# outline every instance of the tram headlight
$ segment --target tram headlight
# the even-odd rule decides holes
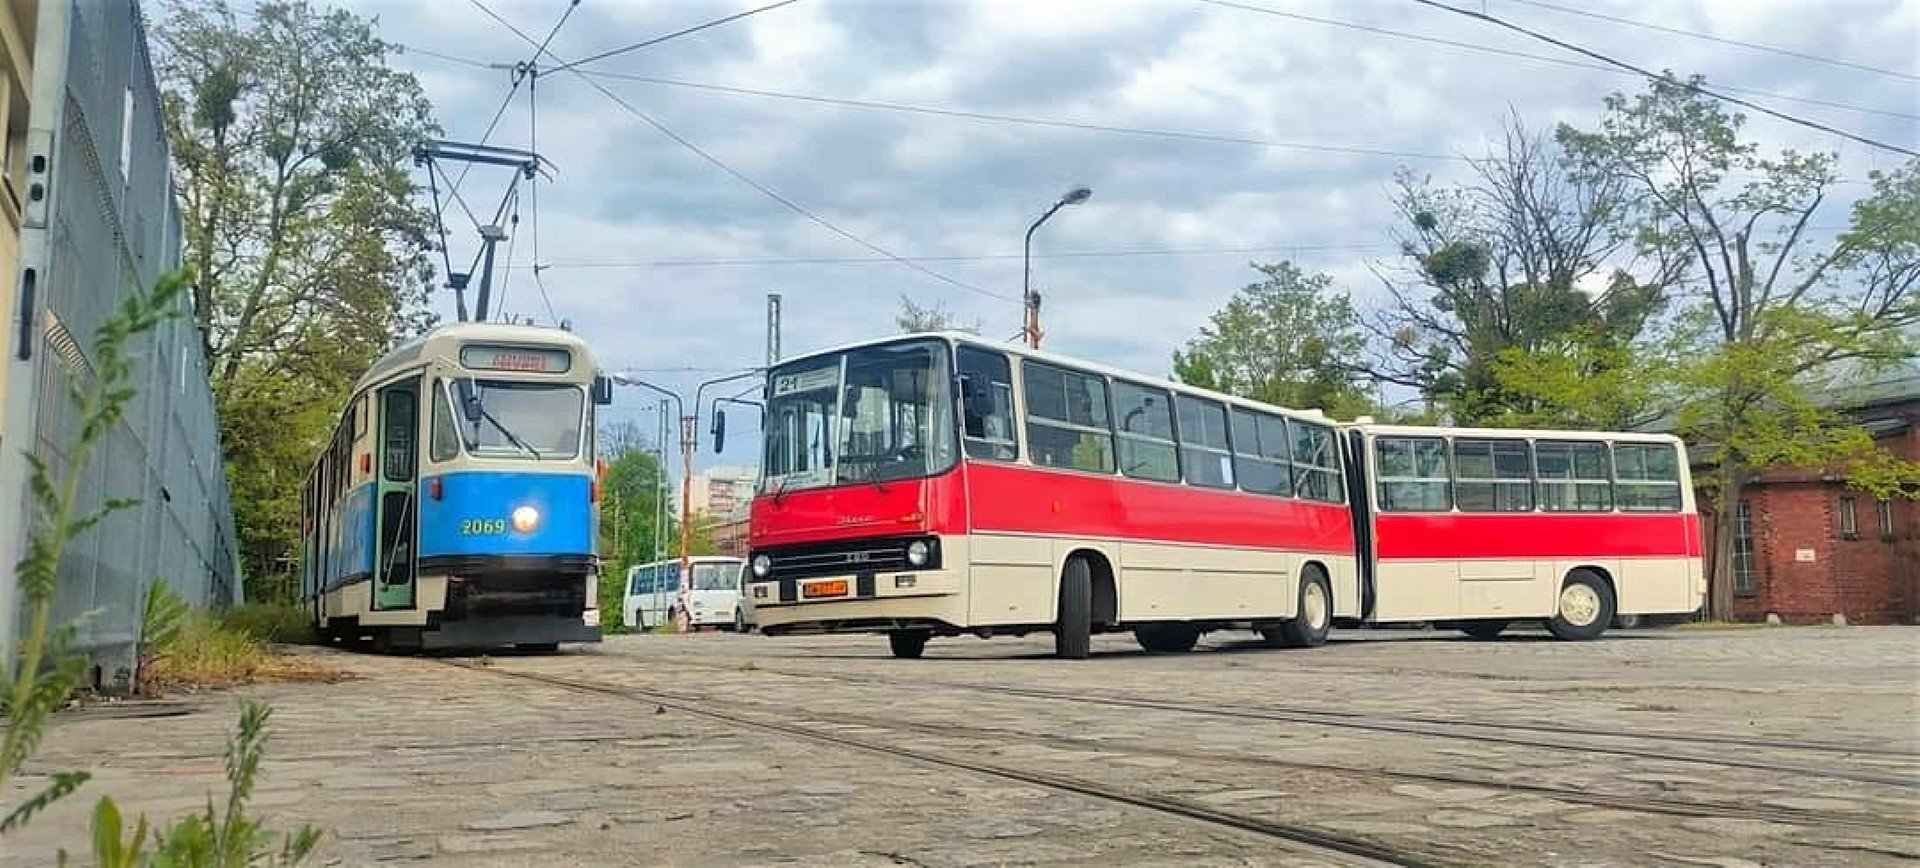
[[[515,530],[522,533],[529,533],[538,527],[541,517],[539,512],[534,506],[522,506],[513,510],[511,514],[511,521]]]
[[[770,557],[764,554],[757,554],[752,558],[751,567],[754,577],[764,579],[770,575],[772,565]]]
[[[914,540],[907,546],[906,557],[910,565],[917,567],[924,567],[929,563],[931,556],[931,548],[926,540]]]

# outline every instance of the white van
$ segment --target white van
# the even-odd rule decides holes
[[[627,580],[627,592],[623,606],[624,624],[637,631],[675,624],[680,606],[685,605],[692,627],[715,626],[733,630],[747,621],[740,607],[739,582],[745,562],[733,557],[699,556],[690,559],[691,580],[682,588],[680,560],[676,559],[659,561],[630,568]]]

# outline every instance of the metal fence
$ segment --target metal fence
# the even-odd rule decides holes
[[[129,292],[150,286],[180,261],[181,221],[170,178],[169,153],[145,34],[137,4],[128,0],[55,0],[42,4],[41,17],[66,11],[63,105],[33,105],[34,116],[58,127],[52,138],[46,215],[23,232],[23,269],[39,268],[43,308],[33,340],[32,450],[57,474],[63,473],[81,421],[65,382],[92,378],[91,341],[99,325]],[[80,507],[87,510],[114,498],[137,499],[139,506],[118,513],[70,545],[61,565],[55,615],[80,621],[79,643],[93,658],[101,679],[116,681],[129,675],[145,588],[157,578],[197,605],[226,605],[240,600],[234,525],[205,363],[187,299],[177,316],[135,344],[137,395],[85,468]],[[25,503],[26,491],[0,491],[10,502]],[[37,62],[36,76],[63,73]],[[27,244],[34,231],[45,232],[43,243]]]

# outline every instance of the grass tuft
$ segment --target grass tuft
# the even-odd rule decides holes
[[[309,613],[299,606],[287,603],[247,603],[226,612],[222,618],[224,624],[263,642],[283,644],[314,644],[317,640]]]

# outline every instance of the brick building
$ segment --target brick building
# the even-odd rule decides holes
[[[1741,506],[1734,552],[1734,618],[1758,621],[1772,614],[1789,623],[1828,623],[1836,614],[1853,624],[1920,623],[1920,502],[1905,499],[1879,500],[1846,486],[1844,477],[1823,469],[1772,468],[1748,486]],[[1912,370],[1880,381],[1843,390],[1844,407],[1886,448],[1905,460],[1920,460],[1920,370]]]

